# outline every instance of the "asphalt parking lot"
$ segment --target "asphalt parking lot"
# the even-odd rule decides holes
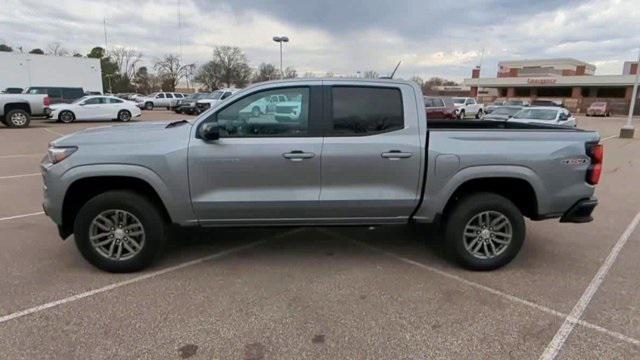
[[[527,223],[527,239],[519,256],[510,265],[493,272],[468,272],[449,262],[431,231],[414,227],[261,229],[222,229],[204,232],[201,236],[175,240],[159,263],[142,273],[119,275],[98,271],[81,258],[72,241],[60,241],[54,224],[41,213],[41,182],[38,166],[50,140],[87,127],[111,125],[93,122],[62,124],[35,119],[29,129],[0,129],[0,358],[15,359],[52,358],[242,358],[247,359],[298,358],[505,358],[534,359],[557,352],[560,359],[611,358],[640,358],[640,231],[633,227],[640,219],[640,139],[615,138],[625,118],[578,118],[579,127],[598,130],[605,143],[605,169],[596,194],[600,201],[591,223],[580,225],[548,221]],[[144,112],[140,121],[188,118],[165,111]]]

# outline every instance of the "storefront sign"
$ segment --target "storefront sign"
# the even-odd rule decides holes
[[[554,78],[528,78],[527,81],[528,84],[537,85],[545,85],[554,84],[556,83],[556,79]]]

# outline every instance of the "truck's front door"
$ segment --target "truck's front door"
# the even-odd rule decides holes
[[[337,222],[357,223],[362,222],[405,222],[417,205],[422,167],[421,150],[415,95],[413,89],[409,85],[381,86],[335,86],[325,87],[325,134],[322,159],[322,182],[320,204],[324,218],[335,218]]]
[[[318,203],[320,191],[320,172],[322,139],[317,128],[322,112],[322,86],[278,87],[271,86],[258,90],[227,105],[208,117],[204,122],[217,121],[220,131],[220,140],[206,141],[193,135],[189,150],[189,178],[193,208],[202,225],[249,224],[272,223],[295,224],[309,219]],[[273,94],[284,94],[299,102],[302,110],[295,121],[284,123],[276,121],[273,114],[250,112],[253,107],[268,100]]]

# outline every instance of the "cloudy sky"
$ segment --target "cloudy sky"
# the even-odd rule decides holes
[[[150,65],[155,57],[165,53],[180,53],[186,62],[203,63],[211,57],[213,47],[217,45],[240,46],[254,67],[263,62],[279,63],[278,45],[271,40],[273,35],[282,34],[291,38],[284,51],[284,66],[294,66],[300,75],[306,72],[345,74],[354,74],[358,71],[374,70],[382,74],[388,74],[399,60],[403,60],[398,75],[405,78],[417,75],[424,77],[439,76],[456,80],[469,77],[472,67],[480,63],[484,47],[482,76],[495,76],[498,60],[561,57],[572,57],[596,64],[598,74],[620,74],[624,60],[635,59],[640,41],[640,7],[637,0],[562,1],[548,0],[525,1],[507,0],[464,1],[428,0],[291,0],[269,1],[245,0],[165,0],[161,1],[127,0],[2,0],[3,4],[0,14],[0,42],[27,51],[36,47],[45,49],[50,42],[59,42],[67,49],[85,54],[95,45],[104,46],[103,18],[107,25],[108,47],[121,46],[134,48],[143,53],[145,62]],[[178,8],[182,14],[182,26],[178,25]]]

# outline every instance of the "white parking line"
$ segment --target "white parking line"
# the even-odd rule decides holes
[[[25,214],[18,215],[0,218],[0,221],[3,221],[17,219],[27,217],[41,215],[45,213],[42,210],[41,212],[37,212]]]
[[[51,130],[47,128],[42,128],[43,130],[53,134],[56,135],[61,136],[65,136],[65,134],[55,131]]]
[[[44,151],[43,153],[27,154],[23,154],[5,155],[0,155],[0,159],[20,158],[25,157],[42,157],[45,155]]]
[[[159,276],[195,265],[220,258],[230,254],[258,246],[270,240],[276,239],[302,231],[302,227],[294,230],[287,231],[278,235],[269,237],[241,246],[225,250],[218,253],[206,256],[190,261],[138,276],[122,281],[110,284],[106,286],[47,303],[37,306],[16,312],[0,317],[0,324],[12,320],[36,313],[61,305],[89,297],[148,279],[154,278]]]
[[[544,352],[540,357],[541,360],[550,360],[556,357],[572,331],[576,324],[576,319],[580,319],[589,303],[596,292],[601,285],[605,277],[610,270],[621,250],[628,240],[640,221],[640,213],[639,211],[624,232],[617,241],[606,259],[570,313],[565,320],[563,324],[547,347]]]
[[[591,323],[571,317],[571,315],[560,312],[547,307],[515,296],[487,286],[466,279],[439,269],[401,256],[385,250],[348,237],[332,231],[324,229],[318,229],[332,236],[352,242],[369,249],[391,257],[408,264],[416,266],[443,276],[496,295],[513,302],[519,303],[533,308],[554,316],[566,319],[570,319],[580,325],[592,329],[636,346],[640,346],[640,340],[628,336],[618,332],[613,331]]]
[[[28,174],[17,175],[5,176],[0,176],[0,180],[5,179],[10,179],[26,177],[37,176],[41,175],[41,173],[30,173]]]
[[[619,136],[617,135],[613,135],[606,137],[602,139],[601,138],[601,142],[604,142],[614,138],[616,138]]]

